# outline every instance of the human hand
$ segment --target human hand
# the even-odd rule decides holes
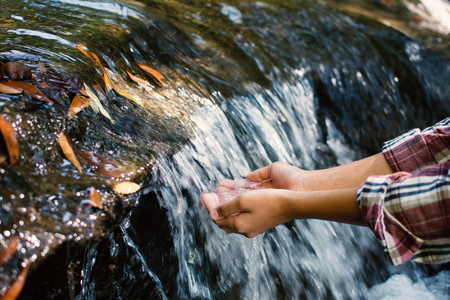
[[[269,229],[286,222],[291,219],[288,207],[290,191],[273,189],[255,189],[235,194],[235,198],[228,200],[227,197],[233,197],[233,191],[226,188],[222,189],[218,188],[218,193],[208,193],[203,195],[202,199],[211,217],[216,224],[227,232],[239,233],[250,238],[255,236]]]
[[[260,188],[267,188],[284,189],[301,191],[310,189],[308,188],[312,180],[312,176],[313,172],[301,169],[282,162],[275,162],[265,167],[255,170],[247,175],[247,180],[243,179],[239,180],[233,180],[225,179],[220,181],[219,184],[218,192],[221,192],[223,188],[230,190],[255,189]]]

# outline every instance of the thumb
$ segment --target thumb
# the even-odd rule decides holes
[[[247,175],[247,179],[251,181],[262,181],[266,180],[271,179],[270,174],[271,176],[271,171],[272,163],[271,165],[258,169],[252,172]]]
[[[219,220],[233,216],[246,211],[242,207],[241,197],[238,197],[233,200],[228,202],[223,203],[219,206],[211,210],[210,214],[212,219],[216,221],[217,220]]]

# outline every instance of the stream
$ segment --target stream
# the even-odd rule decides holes
[[[17,237],[19,242],[10,260],[0,266],[0,294],[5,295],[25,267],[30,269],[19,299],[446,299],[450,297],[450,264],[425,265],[409,262],[397,267],[391,266],[368,228],[317,220],[297,220],[278,226],[252,239],[222,231],[211,220],[200,199],[203,192],[214,191],[220,178],[242,179],[251,171],[279,160],[311,171],[344,164],[379,152],[383,143],[415,127],[425,128],[450,115],[450,43],[450,1],[296,1],[108,0],[0,0],[0,60],[24,62],[39,77],[41,63],[76,82],[78,78],[97,95],[103,110],[89,106],[72,118],[55,106],[38,101],[28,94],[12,95],[0,93],[0,112],[14,127],[20,146],[20,158],[14,165],[0,164],[0,244],[4,250]],[[56,139],[63,131],[81,151],[98,154],[120,167],[121,176],[106,176],[98,172],[98,164],[83,164],[81,173],[64,155]],[[138,183],[141,190],[130,194],[119,193],[114,187],[121,181]],[[97,188],[104,208],[89,206],[90,187]],[[157,70],[149,77],[141,65]],[[146,84],[138,84],[133,77],[145,78]],[[109,90],[105,75],[111,78],[113,88]],[[36,76],[27,81],[36,85]],[[50,88],[47,95],[55,97]]]

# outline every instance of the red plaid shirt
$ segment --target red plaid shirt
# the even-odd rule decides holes
[[[394,173],[390,175],[369,177],[360,187],[358,191],[358,201],[363,218],[382,245],[391,263],[397,265],[410,259],[425,263],[441,263],[450,261],[450,117],[422,131],[415,129],[383,145],[383,153]]]

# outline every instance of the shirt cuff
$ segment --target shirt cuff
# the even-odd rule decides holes
[[[435,157],[428,147],[427,142],[419,129],[414,129],[394,139],[384,143],[382,150],[385,158],[394,172],[401,172],[401,171],[413,173],[425,167],[436,163]]]
[[[357,195],[358,202],[362,218],[373,233],[387,255],[391,264],[396,265],[402,264],[412,258],[419,249],[423,243],[423,240],[415,235],[411,232],[389,212],[385,205],[385,201],[387,190],[393,182],[399,182],[412,174],[405,172],[399,172],[390,175],[380,176],[371,176],[359,187]]]

